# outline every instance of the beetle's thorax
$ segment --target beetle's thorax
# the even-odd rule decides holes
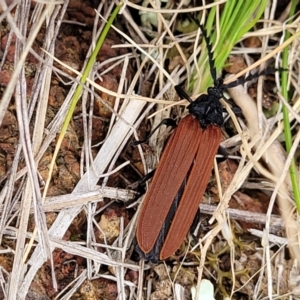
[[[221,85],[208,88],[207,94],[203,94],[201,95],[187,107],[190,113],[194,115],[198,119],[200,123],[202,128],[205,129],[209,125],[215,125],[220,126],[224,123],[223,112],[223,108],[219,100],[223,97],[223,92],[222,83],[219,84]]]

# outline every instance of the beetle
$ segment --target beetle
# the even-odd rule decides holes
[[[168,258],[179,248],[190,228],[195,217],[211,174],[214,159],[222,139],[221,127],[224,123],[223,108],[220,102],[224,92],[227,88],[236,86],[242,83],[240,79],[227,85],[224,84],[222,78],[217,78],[211,46],[204,28],[198,21],[193,19],[200,28],[207,45],[210,70],[214,82],[213,86],[208,88],[207,94],[202,94],[194,102],[178,84],[175,89],[181,98],[187,99],[190,103],[187,107],[189,114],[182,119],[171,135],[166,145],[148,191],[142,204],[137,223],[136,234],[137,250],[142,258],[155,262]]]

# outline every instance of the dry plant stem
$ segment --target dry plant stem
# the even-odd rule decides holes
[[[36,106],[37,99],[39,100],[37,104],[35,125],[32,139],[34,143],[33,147],[34,155],[36,155],[40,147],[44,133],[44,126],[41,126],[41,124],[45,124],[46,114],[47,109],[48,105],[48,97],[50,89],[52,72],[53,62],[52,57],[46,57],[46,63],[44,64],[40,63],[38,68],[37,74],[35,80],[40,86],[32,90],[37,91],[31,97],[33,103],[31,103],[32,111],[29,113],[33,114],[33,111]],[[49,50],[50,53],[54,54],[54,46],[53,39],[57,36],[61,21],[67,8],[68,1],[64,1],[66,2],[60,14],[59,23],[55,29],[55,25],[57,21],[56,17],[59,11],[58,6],[53,13],[51,19],[47,18],[48,28],[47,33],[45,37],[44,47]],[[49,9],[49,13],[52,11]],[[51,9],[54,10],[54,7]]]
[[[84,193],[76,194],[70,194],[53,197],[49,197],[45,199],[45,203],[41,205],[44,212],[55,212],[72,207],[85,205],[93,202],[97,202],[102,201],[103,198],[108,198],[115,199],[126,202],[133,199],[137,194],[133,191],[106,187],[102,188],[98,187],[98,189],[94,191],[88,191]],[[20,209],[20,205],[17,205],[13,208],[16,210]],[[31,207],[30,213],[33,213],[33,207]],[[0,210],[1,214],[3,212],[1,206]]]
[[[165,30],[161,35],[159,39],[162,46],[164,44],[163,41],[164,36],[168,33],[169,37],[174,41],[175,41],[175,37],[172,32],[170,28],[177,18],[178,14],[176,12],[172,17],[168,24],[167,23],[164,17],[161,13],[158,13],[159,21],[161,21],[164,26]],[[178,43],[175,43],[175,46],[179,53],[182,59],[183,59],[184,65],[186,65],[188,74],[190,73],[189,66],[186,58],[183,51]],[[178,8],[177,6],[177,11],[180,11],[182,4],[183,6],[183,1],[184,0],[180,1]]]
[[[69,105],[71,99],[75,89],[78,83],[74,83],[72,87],[64,102],[59,111],[52,121],[48,126],[46,130],[47,134],[44,140],[36,157],[36,163],[38,163],[42,156],[45,152],[52,141],[56,136],[63,122],[65,114],[67,113]],[[125,94],[121,94],[115,93],[107,89],[106,89],[99,85],[88,79],[87,81],[93,86],[99,90],[117,97],[125,98],[129,97]],[[164,103],[171,103],[171,101],[165,101],[149,98],[139,96],[134,94],[130,96],[130,99],[142,100],[157,103],[163,102]],[[18,179],[22,176],[27,172],[27,166],[17,173],[16,179]],[[63,64],[63,65],[71,70],[75,73],[79,74],[81,73]],[[157,97],[158,98],[162,97],[162,93],[161,91]],[[59,62],[59,60],[53,59]],[[122,117],[118,115],[119,118]],[[125,120],[122,121],[126,122]]]
[[[120,6],[117,6],[110,17],[105,25],[104,31],[99,36],[96,46],[91,55],[86,63],[86,65],[83,70],[82,76],[80,79],[79,85],[76,87],[74,95],[72,98],[67,114],[64,116],[65,118],[60,129],[60,133],[54,151],[53,156],[49,165],[49,170],[47,179],[44,188],[42,202],[45,198],[49,188],[55,164],[55,160],[58,155],[60,147],[61,147],[63,138],[66,133],[68,126],[77,103],[80,97],[82,96],[83,86],[86,82],[87,77],[88,77],[93,64],[95,63],[97,55],[102,45],[110,27],[119,10]],[[109,14],[112,8],[113,4],[112,2],[108,10]]]
[[[264,145],[261,149],[257,149],[254,155],[242,149],[251,148],[249,143],[245,140],[244,133],[242,133],[239,125],[236,121],[235,116],[227,105],[229,113],[235,124],[238,131],[242,136],[242,139],[244,147],[241,148],[241,153],[242,157],[237,170],[230,184],[224,193],[223,197],[213,215],[213,218],[211,218],[210,222],[213,222],[216,218],[218,222],[218,226],[213,229],[203,240],[207,239],[205,243],[204,247],[201,248],[201,257],[199,270],[198,285],[200,283],[205,261],[206,252],[212,241],[215,236],[222,230],[224,237],[228,235],[226,234],[229,230],[226,220],[227,220],[227,216],[225,212],[228,207],[228,203],[232,196],[238,189],[246,179],[249,173],[255,164],[265,152],[274,142],[280,133],[282,129],[281,125],[276,128],[270,137],[266,141]],[[242,88],[243,87],[239,86],[232,90],[236,91],[235,92],[239,91],[238,95],[242,92],[242,100],[245,101],[245,93]],[[297,101],[293,108],[295,111],[299,111],[299,101]],[[288,195],[287,191],[282,191],[282,193],[288,200]],[[246,162],[246,153],[250,157],[250,161]],[[255,136],[253,137],[254,141],[253,146],[257,143]]]
[[[268,270],[269,284],[268,292],[270,298],[272,295],[272,272],[270,255],[269,246],[269,226],[270,216],[272,209],[274,203],[279,190],[286,176],[288,176],[289,167],[295,155],[296,150],[299,144],[300,138],[300,131],[298,131],[288,156],[280,177],[279,177],[271,198],[270,203],[268,210],[267,217],[266,227],[264,236],[262,240],[262,245],[266,247],[267,269]],[[299,241],[298,236],[299,228],[299,224],[297,221],[297,217],[292,218],[291,214],[295,211],[292,206],[290,212],[285,209],[287,200],[280,197],[278,197],[279,205],[282,210],[284,216],[286,214],[286,228],[288,239],[290,251],[293,255],[299,262]],[[284,207],[284,209],[281,208]]]
[[[46,112],[48,105],[48,97],[50,89],[50,85],[52,72],[52,68],[53,60],[49,57],[46,59],[47,63],[42,68],[38,69],[41,70],[40,75],[39,82],[41,83],[39,93],[39,101],[37,107],[35,124],[32,141],[33,141],[33,146],[32,151],[34,156],[37,153],[41,145],[44,132],[44,128],[40,124],[45,124]],[[47,17],[48,28],[44,44],[50,52],[54,53],[54,47],[53,38],[58,34],[58,30],[60,27],[60,23],[56,25],[56,31],[55,28],[55,23],[56,17],[59,11],[59,7],[55,7],[52,3],[52,6],[49,5],[49,14],[51,17],[51,21]],[[50,259],[52,271],[53,281],[55,289],[57,289],[57,285],[56,280],[54,277],[54,270],[53,261],[51,253],[50,246],[47,233],[46,220],[44,214],[44,212],[41,207],[38,207],[40,212],[39,215],[41,216],[43,224],[43,233],[47,242],[46,247],[47,255]],[[66,1],[60,14],[60,20],[61,21],[64,15],[68,5],[68,1]],[[24,254],[23,261],[25,261],[27,257],[28,253],[32,246],[33,240],[29,243],[27,252]],[[37,93],[35,98],[33,93],[34,105],[31,102],[32,112],[36,102],[38,95]],[[38,228],[37,226],[34,231],[34,236]],[[40,199],[38,199],[38,205],[41,205]],[[38,78],[38,72],[35,78]],[[39,224],[38,222],[35,223]]]
[[[151,54],[154,50],[155,49],[152,49],[148,51],[151,53],[144,52],[145,55],[146,53],[146,57],[143,60],[139,67],[137,72],[135,75],[135,76],[132,81],[128,90],[128,94],[133,94],[133,91],[134,87],[136,84],[142,71],[144,65],[148,62],[150,56],[152,59]],[[143,157],[143,154],[140,147],[139,148],[143,162],[144,167],[145,169],[146,174],[148,171],[146,167],[145,161]],[[151,108],[149,107],[154,105],[153,104],[149,106],[147,110]],[[159,69],[162,69],[161,65]],[[135,43],[134,44],[133,42],[134,46],[136,46]],[[154,64],[153,66],[155,67],[156,65]],[[162,92],[159,94],[162,95]],[[124,35],[124,33],[121,34]]]
[[[144,275],[144,268],[145,264],[144,260],[140,260],[140,268],[138,280],[138,290],[137,299],[139,300],[143,299],[143,287],[144,277],[143,279]]]
[[[159,25],[161,22],[166,30],[160,34],[159,33],[160,37],[156,43],[159,45],[160,57],[164,58],[160,62],[162,70],[164,68],[163,63],[165,59],[163,51],[163,39],[167,33],[172,40],[175,41],[175,37],[170,29],[170,28],[177,18],[177,14],[174,14],[168,24],[166,22],[164,18],[160,12],[158,15]],[[162,133],[165,129],[163,125],[160,129],[154,132],[149,141],[149,145],[150,145],[152,149],[155,149],[155,157],[153,154],[152,164],[149,169],[153,169],[156,165],[158,160],[157,157],[160,157],[162,150],[162,144],[158,142],[158,137],[162,135]],[[155,128],[160,123],[162,119],[168,118],[171,110],[162,104],[157,106],[157,114],[155,114],[154,121],[151,128]],[[175,43],[175,47],[176,47],[187,69],[187,73],[189,77],[190,71],[190,66],[179,44],[180,43]],[[163,76],[162,72],[159,73],[160,85],[160,91],[165,84],[163,80]],[[183,3],[182,0],[176,10],[180,10]],[[150,1],[150,2],[154,8],[154,3]],[[160,25],[158,28],[158,34],[160,30],[159,31]]]
[[[200,247],[201,255],[200,264],[198,268],[197,290],[196,293],[196,299],[199,299],[199,291],[201,283],[203,271],[204,269],[206,257],[206,254],[209,248],[212,243],[214,238],[221,230],[221,227],[218,223],[217,226],[212,229],[202,240],[205,240],[205,243],[203,247],[201,241],[200,243]],[[197,297],[198,294],[198,298]]]
[[[122,144],[125,137],[128,138],[127,133],[131,130],[131,126],[127,125],[121,120],[119,119],[113,128],[110,135],[105,142],[99,152],[94,161],[94,167],[86,172],[75,188],[73,193],[83,193],[94,188],[98,180],[97,174],[102,174],[105,170],[112,158],[115,152],[120,148],[120,144]],[[56,220],[49,231],[50,236],[58,238],[62,238],[73,219],[81,209],[80,207],[75,207],[61,211]],[[27,273],[19,293],[20,297],[26,295],[29,285],[37,271],[43,263],[43,260],[40,256],[40,246],[37,246],[28,263],[31,267]],[[122,116],[129,125],[134,123],[145,104],[143,101],[131,100],[124,111]],[[87,257],[83,250],[79,256]],[[86,251],[91,250],[86,248]],[[95,257],[90,259],[95,259]]]
[[[161,97],[163,93],[159,93],[160,96],[159,98],[158,95],[155,99],[138,95],[132,94],[129,99],[142,100],[146,102],[156,103],[171,104],[174,102],[172,101],[164,100],[160,100],[160,97]],[[121,94],[117,93],[105,88],[102,86],[97,84],[93,81],[91,79],[87,78],[87,82],[90,84],[98,90],[112,96],[117,97],[124,98],[128,98],[128,94]],[[67,65],[63,63],[59,60],[54,57],[52,58],[61,65],[69,70],[79,76],[81,76],[81,73]],[[150,55],[149,53],[145,52],[145,53],[148,58]],[[125,33],[120,32],[119,32],[123,37]],[[154,60],[156,65],[159,67],[159,64]],[[168,78],[172,78],[173,77],[168,74]],[[170,80],[174,83],[174,79]],[[44,52],[48,53],[49,55],[51,54],[46,51]]]
[[[247,124],[247,128],[251,139],[259,137],[259,140],[253,148],[257,149],[263,145],[270,135],[267,124],[266,119],[261,115],[262,127],[260,130],[258,119],[256,105],[252,98],[247,94],[245,90],[241,85],[232,89],[229,89],[229,93],[235,102],[241,109],[246,120]],[[275,179],[282,174],[283,165],[284,165],[286,157],[285,152],[280,143],[276,141],[271,146],[268,150],[263,156],[265,162]],[[288,177],[286,182],[287,186],[287,196],[288,194],[290,181]],[[271,180],[274,179],[272,176]],[[264,138],[264,140],[260,139]]]
[[[161,13],[157,13],[158,21],[157,36],[159,36],[158,40],[154,43],[157,45],[160,59],[159,60],[160,66],[159,70],[164,69],[163,62],[165,61],[164,52],[162,47],[164,43],[164,39],[167,33],[168,33],[171,39],[175,40],[174,36],[170,29],[170,28],[176,19],[177,14],[173,15],[168,25],[165,19]],[[153,135],[150,137],[149,144],[152,149],[155,149],[155,155],[152,155],[152,160],[151,158],[152,164],[149,166],[151,170],[156,166],[157,162],[157,157],[161,157],[160,156],[162,149],[162,145],[158,142],[158,138],[161,134],[164,129],[163,125],[159,130],[155,131]],[[162,119],[169,118],[170,110],[165,108],[164,104],[158,104],[157,107],[157,111],[161,111],[160,113],[156,114],[154,120],[152,124],[152,128],[156,128],[159,123],[160,123]],[[160,72],[157,74],[159,77],[159,89],[161,90],[165,84],[164,85],[163,74],[164,73]],[[183,60],[186,64],[186,59],[184,55],[182,50],[178,44],[175,45]],[[150,0],[150,3],[154,8],[155,4]],[[164,27],[166,31],[161,32],[162,27]]]
[[[288,103],[280,92],[277,92],[277,94],[279,98],[287,108],[295,120],[300,124],[300,116],[294,111],[292,106]]]
[[[128,94],[121,94],[117,93],[105,88],[102,86],[97,84],[93,81],[91,79],[87,78],[87,82],[93,86],[98,90],[112,96],[117,97],[124,98],[128,98]],[[130,99],[142,100],[148,102],[158,103],[169,104],[173,104],[173,101],[164,100],[160,100],[158,96],[155,99],[138,95],[132,95],[131,94]],[[81,77],[81,73],[67,65],[62,62],[54,57],[52,58],[62,66],[66,68],[70,71]],[[174,83],[174,81],[170,75],[168,73],[168,78],[171,79],[171,82]],[[150,54],[146,52],[144,53],[144,49],[142,52],[148,57],[150,56]],[[124,35],[125,34],[119,31],[118,33],[120,33],[123,37]],[[154,59],[154,63],[159,66],[155,60]],[[51,55],[51,54],[44,50],[47,54]],[[162,93],[159,94],[162,95]]]
[[[65,241],[54,237],[50,237],[51,248],[58,248],[69,253],[80,256],[84,256],[85,258],[93,260],[99,263],[104,265],[116,267],[121,266],[127,268],[131,270],[139,270],[139,266],[135,264],[120,262],[112,260],[106,255],[96,250],[86,248],[79,243],[69,241]],[[14,228],[10,230],[6,230],[5,234],[8,234],[13,237],[18,235],[18,229]],[[31,238],[32,234],[26,232],[25,238]],[[115,250],[123,250],[115,246]],[[39,241],[38,237],[36,237],[36,241]],[[17,299],[25,299],[25,297],[21,298],[21,297]],[[15,299],[17,298],[12,298]]]
[[[266,214],[247,211],[236,209],[229,208],[225,211],[228,213],[230,219],[234,219],[239,220],[246,222],[252,223],[254,222],[258,224],[266,224]],[[270,232],[274,233],[275,235],[279,231],[285,228],[285,224],[283,220],[280,216],[275,215],[271,215],[270,218]],[[200,209],[201,213],[212,215],[217,207],[214,205],[204,204],[200,204]]]
[[[39,95],[39,101],[37,106],[35,126],[32,139],[33,143],[32,153],[36,155],[41,145],[44,132],[44,128],[40,124],[45,124],[45,120],[48,103],[48,94],[49,96],[53,60],[47,56],[45,65],[41,65],[39,69],[37,69],[42,71],[37,73],[35,78],[39,78],[40,88],[36,94],[32,93],[31,110],[31,115],[32,113]],[[63,8],[61,10],[58,24],[55,23],[57,14],[58,14],[60,7],[50,4],[48,6],[48,13],[51,18],[47,17],[48,28],[45,38],[44,46],[52,53],[54,53],[54,44],[53,39],[58,33],[61,21],[67,8],[69,1],[65,1]],[[39,212],[38,218],[43,220],[35,223],[38,225],[34,230],[34,236],[39,228],[39,224],[39,223],[44,224],[43,229],[44,240],[48,242],[45,244],[47,256],[50,260],[52,271],[52,277],[54,288],[57,289],[56,279],[54,277],[54,267],[47,233],[46,220],[42,208],[38,206]],[[24,254],[23,261],[25,261],[34,241],[32,239],[28,245],[27,250]],[[38,205],[42,205],[40,199],[38,199]],[[40,231],[38,235],[41,235]]]
[[[47,145],[51,142],[53,138],[56,134],[60,127],[60,125],[68,108],[68,101],[67,99],[61,111],[60,117],[57,118],[56,121],[52,122],[49,127],[50,129],[50,133],[47,137],[43,144],[39,153],[41,155],[42,151],[46,149]],[[39,252],[42,249],[38,249],[35,255],[37,255],[39,259],[41,259],[40,261],[36,260],[32,260],[34,267],[30,270],[33,272],[29,272],[28,277],[25,279],[24,283],[23,290],[20,291],[20,294],[26,295],[30,282],[38,268],[36,268],[36,265],[38,265],[42,263],[42,259],[40,255]],[[70,215],[70,218],[65,218],[65,222],[66,220],[68,225],[72,217]],[[132,110],[135,111],[135,109],[133,106]],[[139,111],[139,109],[138,108],[137,111],[137,115]],[[26,229],[26,226],[21,227]],[[86,256],[83,253],[82,256]],[[71,96],[72,92],[72,90],[70,94]],[[80,209],[80,206],[77,208]],[[103,161],[105,160],[103,157]],[[101,158],[100,161],[102,162]]]
[[[261,64],[269,59],[274,56],[281,51],[295,40],[300,37],[300,31],[297,31],[296,33],[279,46],[269,53],[263,58],[257,61],[247,68],[243,70],[231,77],[225,80],[224,84],[229,84],[229,83],[234,81],[244,75],[248,72],[261,65]]]
[[[242,152],[242,158],[239,165],[237,170],[231,183],[227,189],[224,193],[219,205],[213,214],[213,218],[210,219],[210,224],[215,218],[218,221],[217,226],[212,230],[201,240],[206,242],[202,248],[200,243],[201,254],[200,265],[198,269],[198,277],[196,298],[199,299],[199,290],[206,258],[206,253],[212,242],[219,232],[222,231],[224,237],[228,239],[228,242],[230,246],[231,254],[231,265],[233,264],[234,250],[232,243],[232,236],[229,224],[228,216],[225,210],[227,209],[229,200],[230,200],[232,194],[237,190],[240,185],[240,177],[245,178],[249,172],[248,170],[244,168],[245,160],[245,153]]]
[[[245,287],[250,282],[255,278],[259,278],[255,280],[258,283],[256,283],[254,291],[253,290],[254,295],[258,295],[261,296],[261,292],[262,286],[261,288],[262,283],[265,287],[265,274],[264,270],[265,264],[256,272],[245,282],[243,282],[243,285],[238,288],[235,292],[239,291]],[[276,260],[276,256],[279,256],[276,254],[282,255],[280,254],[285,252],[281,250],[286,246],[282,245],[284,246],[280,246],[279,251],[272,255],[271,260]],[[263,233],[262,233],[257,230],[250,229],[249,232],[253,233],[255,236],[262,237]],[[279,245],[280,244],[285,241],[281,238],[276,237],[272,238],[276,244],[276,240],[278,240]],[[253,296],[252,299],[260,299],[258,296],[256,297]],[[272,299],[276,299],[278,298],[272,297]],[[262,260],[265,261],[264,256]],[[266,252],[263,252],[263,257],[265,253]],[[298,268],[297,270],[297,275],[298,273]],[[268,300],[270,298],[268,297],[267,297]],[[265,299],[267,299],[266,298],[262,298]],[[279,283],[280,285],[280,280]]]
[[[258,78],[258,83],[256,91],[257,93],[257,106],[256,104],[257,111],[258,117],[257,115],[260,130],[262,127],[264,117],[262,109],[263,89],[262,87],[264,78],[262,76]],[[266,54],[269,37],[269,35],[265,35],[262,39],[262,44],[261,59],[263,59],[264,58]],[[270,6],[267,5],[265,10],[264,13],[264,19],[271,20],[275,19],[274,18],[274,10],[272,14],[270,11]],[[259,66],[259,72],[262,72],[265,68],[265,62]],[[264,28],[262,29],[267,30],[270,25],[270,23],[268,23],[264,22],[263,24]],[[272,1],[273,9],[276,8],[277,1]]]
[[[288,240],[287,238],[279,237],[275,235],[271,234],[270,233],[268,238],[271,243],[281,245],[286,245],[288,244]],[[253,235],[258,237],[260,238],[264,238],[265,233],[259,230],[255,229],[249,229],[248,231]]]
[[[218,6],[226,2],[228,0],[220,0],[208,5],[195,7],[183,9],[178,10],[177,8],[175,9],[156,9],[145,7],[138,5],[135,4],[131,2],[130,1],[126,2],[126,5],[135,9],[139,11],[143,11],[161,13],[171,14],[178,13],[189,13],[202,11],[213,7]]]
[[[85,270],[83,270],[75,279],[66,286],[58,293],[54,299],[55,300],[64,300],[71,299],[71,298],[74,294],[81,286],[87,278],[87,271]]]
[[[19,164],[20,157],[22,149],[22,145],[20,144],[17,148],[15,152],[15,156],[11,167],[11,172],[7,182],[0,192],[0,203],[4,203],[3,205],[3,209],[1,209],[0,233],[0,242],[2,242],[3,232],[5,228],[5,224],[9,224],[8,219],[10,212],[15,206],[12,200],[13,198],[14,188],[14,184],[16,179],[16,175]],[[23,187],[22,183],[20,187]]]
[[[92,221],[93,215],[96,210],[96,205],[90,204],[88,207],[88,212],[87,217],[88,221],[87,236],[87,247],[89,248],[91,247],[92,239],[91,233],[93,233],[92,225]],[[125,138],[123,144],[120,145],[119,150],[115,152],[114,156],[111,161],[106,174],[102,175],[99,173],[98,178],[105,177],[101,186],[105,187],[108,179],[109,174],[114,166],[116,161],[124,147],[127,142],[128,138]],[[119,83],[118,92],[119,94],[124,88],[124,86],[128,64],[128,58],[126,55],[121,74],[121,79]],[[125,271],[121,268],[116,268],[115,272],[116,274],[118,285],[118,292],[120,295],[124,294],[123,288],[124,284],[120,282],[124,276],[118,276]],[[115,102],[114,109],[118,114],[121,114],[123,110],[127,103],[127,98],[119,109],[119,98],[116,98]],[[93,261],[87,260],[88,270],[88,278],[92,278],[92,267]],[[109,136],[112,127],[116,117],[115,114],[111,117],[110,126],[108,132]],[[119,253],[117,251],[115,259],[118,261],[120,261]],[[138,77],[138,72],[133,80],[134,83]],[[122,241],[122,235],[119,236],[119,241]],[[122,255],[121,262],[124,257],[126,256]],[[122,164],[124,165],[128,163]]]
[[[132,27],[135,31],[136,33],[143,43],[148,44],[148,40],[145,36],[143,32],[142,32],[140,28],[133,19],[131,15],[128,11],[127,7],[126,7],[123,12],[123,15],[124,17]]]
[[[48,7],[47,5],[36,25],[35,29],[29,37],[28,37],[26,45],[16,65],[15,66],[14,71],[9,82],[7,87],[3,95],[2,100],[0,103],[0,125],[1,125],[4,115],[7,109],[15,86],[19,76],[20,72],[24,65],[24,63],[29,52],[36,37],[48,14]],[[16,33],[20,31],[18,29]],[[10,13],[9,16],[11,16]]]
[[[17,4],[16,2],[0,0],[0,7],[2,8],[2,12],[0,16],[0,24],[5,18],[9,18],[10,17],[10,21],[12,21],[12,15],[11,17],[10,12]],[[9,6],[6,5],[8,4]],[[10,3],[11,2],[13,3]]]
[[[20,32],[20,29],[16,24],[14,19],[10,13],[10,11],[7,6],[7,2],[4,0],[0,0],[0,6],[1,6],[5,16],[6,13],[7,15],[6,17],[12,29],[15,33],[17,37],[21,40],[24,40],[24,38]]]
[[[32,31],[27,44],[23,46],[23,42],[17,39],[15,57],[16,67],[8,86],[4,94],[0,105],[2,110],[0,114],[5,114],[9,102],[12,89],[16,84],[16,101],[17,115],[20,132],[20,140],[22,144],[25,159],[29,174],[23,196],[22,203],[22,210],[19,227],[20,229],[17,241],[12,273],[8,293],[8,297],[14,299],[17,294],[24,270],[24,265],[22,262],[24,253],[25,237],[29,215],[30,207],[30,203],[33,199],[35,210],[35,220],[39,230],[39,235],[41,243],[41,256],[51,257],[50,244],[48,239],[46,223],[45,217],[40,206],[40,192],[36,170],[36,166],[34,162],[32,146],[30,141],[28,109],[26,99],[26,87],[25,76],[22,62],[24,62],[31,47],[35,37],[48,11],[51,7],[47,7],[41,17],[40,22],[37,23],[37,27]],[[16,12],[16,17],[19,17],[18,21],[20,30],[25,36],[29,10],[28,6],[20,4]],[[52,277],[54,288],[58,288],[54,276]],[[54,271],[53,266],[53,261],[51,260],[52,271]]]
[[[103,180],[102,186],[105,187],[109,178],[110,172],[112,173],[112,171],[118,158],[120,155],[125,145],[126,144],[122,145],[121,144],[120,150],[115,153],[115,156],[112,160],[109,167],[108,168],[107,173],[108,173]],[[124,87],[127,69],[128,67],[128,59],[125,59],[122,70],[121,77],[120,81],[119,82],[118,93],[122,93],[120,92],[125,89]],[[122,112],[123,105],[119,108],[120,99],[119,97],[115,99],[114,111],[118,112],[118,113]],[[109,130],[109,133],[115,121],[115,115],[113,114],[111,118]],[[130,164],[130,161],[127,161],[126,164]],[[121,167],[125,167],[125,165]]]
[[[51,258],[50,244],[49,243],[47,234],[46,219],[44,214],[41,208],[41,196],[37,173],[36,171],[37,167],[35,164],[33,154],[34,152],[31,145],[30,140],[29,123],[27,107],[25,95],[26,95],[26,90],[24,90],[18,86],[24,87],[26,86],[25,79],[25,75],[22,69],[21,74],[20,83],[17,84],[16,91],[16,108],[18,120],[20,136],[20,141],[23,147],[23,152],[28,170],[29,180],[27,185],[28,187],[28,191],[32,188],[32,197],[25,198],[24,201],[29,201],[33,200],[35,221],[38,229],[39,237],[44,247],[43,249],[43,253],[47,258]],[[29,221],[26,219],[26,223]]]
[[[250,97],[244,90],[243,87],[240,86],[229,90],[230,95],[238,106],[240,106],[247,121],[250,136],[253,137],[259,132],[259,127],[256,114],[256,105]],[[290,230],[287,231],[288,239],[291,241],[295,241],[296,232],[297,225],[290,215],[294,208],[293,202],[289,201],[290,189],[291,191],[289,176],[286,176],[285,180],[278,191],[279,191],[277,198],[285,224],[289,224]],[[265,152],[262,157],[272,174],[277,178],[276,183],[281,176],[284,169],[286,157],[284,151],[279,142],[275,141]],[[295,256],[300,261],[299,249],[297,250],[291,245],[292,252]],[[264,120],[262,130],[267,130],[266,121]],[[269,132],[262,134],[262,136],[265,136],[265,142],[268,138]],[[255,150],[258,150],[257,146],[264,144],[260,143],[255,146]]]
[[[116,279],[117,277],[117,284],[118,292],[120,299],[126,299],[125,288],[124,280],[125,276],[125,271],[123,267],[119,266],[118,266],[114,268]],[[122,248],[124,232],[124,221],[123,216],[120,221],[120,233],[118,239],[119,240],[118,245],[119,248],[123,250],[119,251],[116,251],[116,257],[114,257],[114,260],[119,261],[125,261],[125,255],[126,249]]]
[[[175,84],[175,82],[174,81],[167,71],[160,65],[159,64],[153,57],[138,45],[128,36],[125,34],[120,30],[114,26],[112,26],[112,28],[127,40],[130,44],[135,45],[136,48],[145,55],[146,55],[151,62],[158,66],[159,70],[173,83],[174,86]],[[154,50],[153,48],[152,50]],[[109,94],[111,94],[110,92]]]

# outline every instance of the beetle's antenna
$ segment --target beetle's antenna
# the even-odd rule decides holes
[[[189,103],[192,103],[193,101],[187,93],[178,85],[174,86],[174,87],[177,93],[180,97],[185,99],[189,101]]]
[[[213,79],[215,87],[216,85],[217,87],[217,74],[215,65],[215,61],[213,55],[212,48],[212,44],[211,44],[206,31],[204,27],[197,19],[190,15],[188,17],[198,25],[201,30],[203,34],[204,39],[207,45],[208,52],[208,56],[210,69],[211,75]]]
[[[252,74],[250,74],[244,78],[238,78],[238,79],[234,81],[224,85],[225,88],[231,88],[235,87],[239,85],[242,85],[247,82],[257,78],[261,76],[269,75],[273,75],[275,72],[279,72],[288,71],[288,69],[284,69],[280,68],[278,69],[271,68],[263,70],[260,72],[256,72]]]

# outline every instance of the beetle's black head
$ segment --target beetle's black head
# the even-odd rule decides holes
[[[199,121],[201,125],[201,127],[205,129],[209,125],[216,125],[220,126],[224,123],[223,112],[223,108],[219,100],[223,97],[223,90],[224,92],[223,83],[220,79],[219,86],[210,87],[208,90],[208,94],[204,94],[200,96],[187,107],[190,113],[194,115]]]

